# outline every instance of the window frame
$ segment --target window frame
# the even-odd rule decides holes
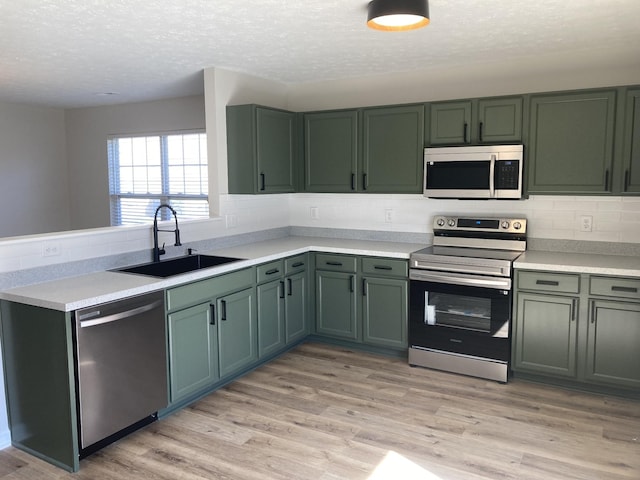
[[[188,216],[184,218],[191,220],[210,218],[209,190],[207,143],[207,133],[205,129],[184,130],[144,133],[110,134],[107,138],[107,155],[109,186],[109,198],[110,220],[111,226],[138,225],[153,223],[153,214],[146,217],[144,222],[127,221],[123,222],[121,199],[145,199],[171,205],[171,199],[184,200],[197,200],[206,202],[207,210],[206,216]],[[160,168],[161,176],[160,181],[161,193],[142,193],[120,192],[121,178],[120,158],[117,146],[117,140],[141,138],[152,138],[154,137],[160,138]],[[204,159],[206,163],[200,163],[201,166],[206,166],[206,194],[176,194],[170,193],[170,171],[168,137],[175,136],[185,137],[189,135],[201,135],[205,137],[200,139],[200,145],[205,145]],[[159,212],[158,220],[170,220],[170,211],[162,208]],[[200,159],[203,159],[201,151]]]

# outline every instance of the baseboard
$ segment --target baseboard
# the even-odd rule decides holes
[[[7,429],[3,431],[0,431],[0,450],[8,447],[11,446],[11,437],[10,430]]]

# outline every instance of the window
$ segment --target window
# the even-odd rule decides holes
[[[206,133],[189,133],[130,137],[113,137],[108,140],[109,177],[110,193],[111,225],[126,225],[152,222],[156,208],[162,203],[170,204],[176,211],[180,219],[209,217]],[[170,211],[166,209],[161,209],[159,219],[169,220]]]

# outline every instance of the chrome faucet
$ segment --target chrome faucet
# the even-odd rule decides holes
[[[166,204],[160,204],[157,208],[154,215],[153,232],[154,245],[153,252],[153,262],[160,262],[160,256],[166,253],[164,246],[164,242],[162,248],[159,248],[158,241],[158,231],[167,232],[173,232],[175,235],[175,246],[181,246],[180,238],[180,234],[178,226],[178,221],[176,212],[170,205]],[[175,221],[175,230],[162,230],[158,228],[157,216],[158,212],[164,207],[168,208],[172,213],[174,217]]]

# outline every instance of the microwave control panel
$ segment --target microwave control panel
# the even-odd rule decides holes
[[[503,190],[517,190],[519,187],[519,160],[497,160],[495,167],[495,188]]]

